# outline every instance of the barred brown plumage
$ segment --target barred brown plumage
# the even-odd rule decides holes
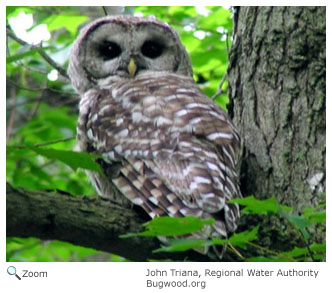
[[[240,137],[226,113],[203,93],[193,80],[189,59],[174,30],[159,21],[141,18],[119,16],[103,18],[92,23],[82,32],[72,49],[69,71],[73,85],[82,96],[77,131],[77,137],[80,150],[100,154],[103,159],[99,161],[106,176],[90,173],[97,190],[103,196],[114,196],[114,186],[118,192],[116,198],[141,206],[151,217],[169,215],[174,217],[193,216],[216,219],[212,230],[207,227],[203,232],[193,235],[197,237],[221,236],[225,237],[236,229],[240,215],[238,205],[226,202],[241,195],[238,183],[237,166],[240,144]],[[103,40],[117,42],[123,53],[109,61],[98,60],[98,53],[93,52]],[[163,47],[161,57],[144,56],[147,44],[139,54],[140,47],[153,35]],[[118,30],[124,40],[123,34],[128,34],[128,40],[123,43],[118,36]],[[167,58],[161,63],[154,65],[158,58]],[[141,29],[148,30],[146,37]],[[100,77],[97,72],[96,68],[100,68]]]

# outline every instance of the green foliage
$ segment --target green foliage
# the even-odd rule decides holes
[[[326,243],[318,244],[316,243],[308,244],[312,237],[306,229],[316,224],[325,222],[324,213],[320,210],[326,206],[322,204],[316,208],[306,208],[302,215],[297,215],[290,212],[293,208],[283,205],[279,205],[275,197],[271,197],[265,200],[259,200],[251,196],[232,200],[229,202],[238,203],[244,206],[243,212],[249,214],[261,214],[266,216],[277,215],[288,220],[289,224],[294,226],[297,231],[301,234],[307,247],[295,247],[290,251],[278,252],[267,249],[252,242],[259,239],[259,225],[249,230],[234,233],[229,239],[211,238],[213,239],[201,239],[197,238],[181,239],[175,237],[201,231],[207,225],[212,225],[215,221],[212,219],[201,220],[194,217],[175,218],[165,217],[154,219],[144,225],[147,230],[139,233],[132,233],[124,235],[123,237],[143,236],[168,236],[168,246],[163,245],[153,252],[174,252],[185,251],[191,249],[199,249],[210,246],[217,245],[226,246],[237,255],[240,260],[265,262],[270,261],[274,262],[289,261],[320,261],[324,260],[326,251]],[[246,258],[237,250],[240,249],[244,252],[249,248],[256,248],[258,254],[264,252],[267,256],[261,255]]]
[[[233,203],[237,203],[245,207],[241,212],[244,213],[259,214],[263,214],[265,215],[269,213],[277,213],[279,206],[275,198],[273,197],[269,198],[265,200],[259,200],[257,199],[253,196],[247,196],[249,197],[233,199],[228,202]]]
[[[324,223],[326,220],[326,210],[324,210],[324,209],[326,205],[324,204],[313,207],[306,207],[304,211],[303,217],[308,220],[312,223]]]
[[[51,149],[47,149],[35,147],[33,146],[29,148],[38,154],[50,159],[54,159],[62,162],[69,166],[74,171],[80,168],[93,171],[102,174],[100,167],[95,161],[99,156],[86,153],[80,153],[71,151],[67,151]]]
[[[24,58],[29,56],[36,55],[36,51],[37,52],[39,51],[35,48],[26,47],[22,49],[26,50],[25,51],[6,58],[6,62],[7,64],[13,62],[18,61]]]
[[[44,19],[43,23],[47,24],[49,31],[53,31],[57,30],[62,29],[65,27],[70,34],[74,37],[76,35],[78,26],[87,21],[88,21],[88,17],[83,15],[70,15],[59,14],[55,15],[52,15],[45,19]]]
[[[191,233],[202,230],[205,225],[209,225],[213,224],[214,220],[212,219],[201,219],[191,216],[181,218],[163,217],[158,217],[148,222],[144,225],[147,230],[143,232],[137,233],[131,233],[121,236],[124,238],[135,236],[174,236],[190,234]]]
[[[97,251],[91,248],[82,247],[73,245],[72,244],[60,241],[43,241],[33,238],[24,239],[12,237],[7,237],[7,252],[6,259],[10,262],[57,262],[61,261],[65,262],[70,261],[92,261],[96,260],[105,261],[123,261],[123,258],[119,259],[119,257]]]
[[[227,244],[231,244],[238,247],[243,248],[245,248],[247,244],[251,241],[256,240],[258,236],[258,232],[259,226],[257,226],[252,229],[252,230],[236,233],[235,233],[227,240],[222,241],[222,239],[218,239],[214,238],[213,240],[213,244],[220,244],[222,245]]]

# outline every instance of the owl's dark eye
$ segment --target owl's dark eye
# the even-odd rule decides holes
[[[114,42],[109,41],[105,41],[99,46],[98,50],[101,57],[105,60],[110,60],[115,58],[119,56],[121,53],[122,52],[120,46]]]
[[[141,51],[144,56],[153,59],[159,57],[163,53],[163,49],[164,49],[163,45],[155,41],[145,41],[141,48]]]

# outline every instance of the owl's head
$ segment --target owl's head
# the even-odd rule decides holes
[[[158,72],[164,72],[192,76],[192,71],[190,59],[175,30],[165,23],[154,19],[120,15],[122,16],[108,16],[95,21],[86,26],[81,32],[74,44],[71,50],[69,67],[68,71],[73,85],[78,92],[82,93],[105,79],[114,80],[125,78],[135,78],[145,73]]]

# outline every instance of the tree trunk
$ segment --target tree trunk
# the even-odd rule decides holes
[[[292,206],[295,212],[301,212],[305,206],[314,206],[325,201],[326,171],[326,115],[325,73],[326,43],[326,7],[241,7],[236,9],[234,28],[234,37],[230,55],[230,60],[228,72],[230,101],[230,113],[242,137],[244,146],[241,170],[241,188],[244,195],[254,195],[259,198],[265,198],[274,195],[280,203]],[[315,236],[321,238],[323,234],[320,230]]]

